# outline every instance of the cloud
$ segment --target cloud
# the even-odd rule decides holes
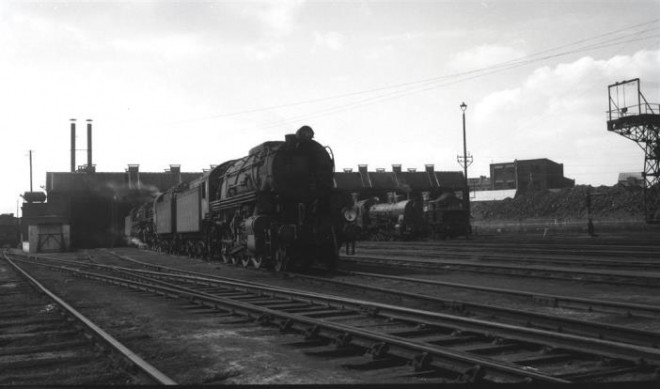
[[[339,51],[344,47],[344,43],[346,39],[344,35],[338,32],[334,31],[329,31],[324,33],[318,32],[314,32],[314,45],[311,52],[326,48],[335,51]]]
[[[272,42],[261,42],[253,45],[249,45],[244,48],[244,52],[247,57],[254,60],[261,61],[271,59],[279,55],[284,52],[285,48],[282,43]]]
[[[296,28],[296,18],[300,10],[304,3],[302,0],[269,0],[271,1],[258,2],[251,7],[244,8],[244,15],[250,18],[254,18],[260,22],[268,30],[267,34],[275,35],[277,37],[282,37],[291,34]]]
[[[196,34],[171,34],[152,37],[145,36],[139,37],[125,38],[117,39],[111,42],[111,45],[122,54],[141,55],[153,55],[160,56],[167,60],[172,60],[183,59],[188,60],[192,57],[198,57],[211,53],[211,47],[207,46]]]
[[[536,158],[548,158],[567,163],[567,168],[577,155],[593,160],[593,166],[576,170],[587,177],[589,168],[593,174],[609,179],[597,170],[599,166],[630,166],[631,156],[606,150],[606,144],[618,151],[622,141],[616,135],[606,131],[606,111],[608,107],[608,86],[618,81],[641,78],[641,92],[648,97],[649,102],[657,104],[658,86],[654,81],[660,79],[660,50],[652,51],[639,51],[633,55],[612,57],[606,60],[599,60],[589,57],[582,57],[572,62],[538,68],[531,72],[517,87],[490,93],[477,103],[472,117],[474,132],[480,133],[472,143],[472,147],[485,155],[509,155],[519,159]],[[639,154],[640,168],[643,157]]]
[[[455,71],[463,71],[486,67],[498,64],[523,57],[526,54],[522,51],[508,46],[492,45],[482,45],[456,54],[448,64],[448,69]]]
[[[284,40],[294,32],[298,28],[296,19],[304,3],[302,0],[270,0],[268,1],[245,5],[242,9],[242,16],[249,21],[256,21],[258,24],[257,29],[261,30],[261,38],[257,39],[255,43],[244,45],[243,50],[247,58],[254,60],[261,61],[272,59],[282,54],[285,50],[286,46]]]

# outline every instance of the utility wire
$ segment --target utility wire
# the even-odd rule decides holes
[[[584,47],[579,48],[534,59],[528,59],[524,61],[510,62],[505,63],[488,68],[483,68],[484,70],[468,76],[443,82],[434,82],[412,88],[396,91],[389,93],[370,97],[336,106],[323,109],[315,112],[303,114],[279,121],[273,122],[261,128],[268,128],[277,127],[291,122],[321,117],[336,113],[359,108],[395,98],[399,98],[404,96],[463,82],[480,77],[508,70],[540,61],[577,53],[586,49],[599,49],[633,42],[637,42],[660,37],[660,33],[646,37],[624,40],[618,38]]]
[[[365,107],[385,101],[444,87],[542,61],[590,50],[596,50],[613,46],[657,38],[660,34],[642,35],[658,31],[659,27],[649,27],[658,23],[660,19],[654,20],[615,30],[566,44],[547,49],[496,64],[466,71],[431,78],[331,96],[290,103],[214,115],[171,122],[169,124],[182,124],[190,122],[232,117],[257,113],[348,98],[352,99],[330,107],[322,108],[316,111],[303,113],[267,123],[258,127],[262,129],[275,128],[289,123],[307,120]]]
[[[613,44],[628,43],[633,41],[620,42],[621,40],[658,30],[657,26],[639,31],[630,30],[657,23],[660,19],[654,20],[597,35],[592,37],[583,39],[567,44],[548,49],[490,66],[475,69],[421,80],[392,85],[320,98],[245,110],[177,121],[176,123],[205,120],[249,114],[310,104],[385,91],[394,91],[390,94],[403,93],[396,89],[407,88],[415,88],[441,82],[450,79],[476,74],[484,75],[480,73],[490,74],[499,69],[507,70],[514,66],[527,64],[543,60],[571,54],[581,51],[598,49],[612,46]],[[549,55],[542,55],[588,42],[597,41],[603,38],[617,34],[622,32],[626,32],[625,36],[616,37],[600,42],[594,42],[576,49]],[[654,35],[643,39],[649,39],[658,36]],[[372,98],[380,99],[381,95]],[[471,77],[464,80],[472,79]]]

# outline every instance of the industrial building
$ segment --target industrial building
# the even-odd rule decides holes
[[[91,132],[92,128],[91,120],[87,120],[87,164],[77,166],[75,159],[75,120],[71,122],[71,172],[47,172],[45,193],[39,192],[26,192],[24,196],[20,233],[22,242],[28,242],[26,250],[31,252],[50,251],[62,251],[72,249],[102,247],[111,247],[121,241],[124,218],[132,208],[152,198],[156,193],[164,191],[180,183],[190,181],[202,175],[202,172],[192,173],[182,173],[180,165],[170,165],[170,169],[162,173],[140,172],[138,164],[130,164],[124,172],[97,172],[92,160]]]
[[[422,172],[412,168],[403,171],[401,164],[392,164],[392,171],[388,172],[383,168],[369,172],[367,164],[360,164],[356,173],[350,168],[345,169],[341,172],[336,172],[334,176],[335,187],[346,193],[360,193],[367,197],[378,197],[386,200],[388,193],[395,193],[400,194],[429,192],[430,195],[434,197],[444,191],[450,191],[459,192],[464,190],[466,182],[463,173],[459,171],[435,171],[433,164],[427,164]]]
[[[48,224],[49,234],[42,232],[42,241],[51,235],[51,241],[58,238],[52,235],[61,233],[54,225],[70,226],[70,243],[64,245],[74,248],[111,247],[121,240],[124,218],[132,208],[153,198],[156,193],[167,190],[173,186],[199,177],[203,173],[182,173],[179,165],[170,165],[170,169],[161,173],[139,172],[139,165],[129,165],[125,172],[96,172],[95,170],[74,172],[48,172],[46,182],[47,202],[27,202],[23,204],[22,240],[29,236],[29,225],[39,225]]]
[[[575,186],[575,180],[564,177],[563,164],[557,163],[545,158],[540,159],[522,160],[515,160],[512,162],[498,163],[490,165],[490,177],[492,185],[492,190],[516,189],[518,194],[529,191],[554,189],[569,188]]]

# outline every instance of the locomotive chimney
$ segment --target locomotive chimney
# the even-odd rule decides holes
[[[401,173],[402,171],[402,165],[400,164],[393,164],[392,167],[392,171],[395,173]]]
[[[94,168],[92,164],[92,119],[88,119],[86,120],[87,124],[87,170],[89,173],[94,172]]]
[[[128,175],[128,185],[129,189],[140,189],[139,170],[139,164],[129,164],[127,169]]]
[[[76,119],[70,119],[71,125],[71,172],[75,172],[76,170],[75,158],[76,156]]]

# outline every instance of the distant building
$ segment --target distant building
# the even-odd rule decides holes
[[[182,173],[179,165],[170,165],[170,169],[162,173],[140,172],[139,165],[129,165],[125,172],[97,172],[93,169],[75,172],[48,172],[46,179],[47,202],[31,202],[27,200],[23,205],[23,214],[21,230],[23,241],[28,239],[28,225],[51,224],[70,225],[70,248],[110,247],[120,241],[124,218],[132,208],[152,199],[154,195],[183,182],[187,182],[199,177],[203,173]]]
[[[548,159],[542,158],[543,159],[523,160],[515,160],[511,162],[492,164],[490,165],[491,177],[491,187],[493,190],[516,189],[517,193],[521,193],[529,191],[566,188],[575,186],[575,181],[571,179],[564,177],[563,164],[559,164]]]
[[[628,173],[619,173],[618,179],[617,183],[626,186],[631,186],[644,187],[644,180],[643,176],[641,172],[632,172]]]
[[[468,185],[471,192],[478,191],[486,191],[492,189],[492,183],[490,177],[485,176],[481,176],[478,178],[468,178]]]

